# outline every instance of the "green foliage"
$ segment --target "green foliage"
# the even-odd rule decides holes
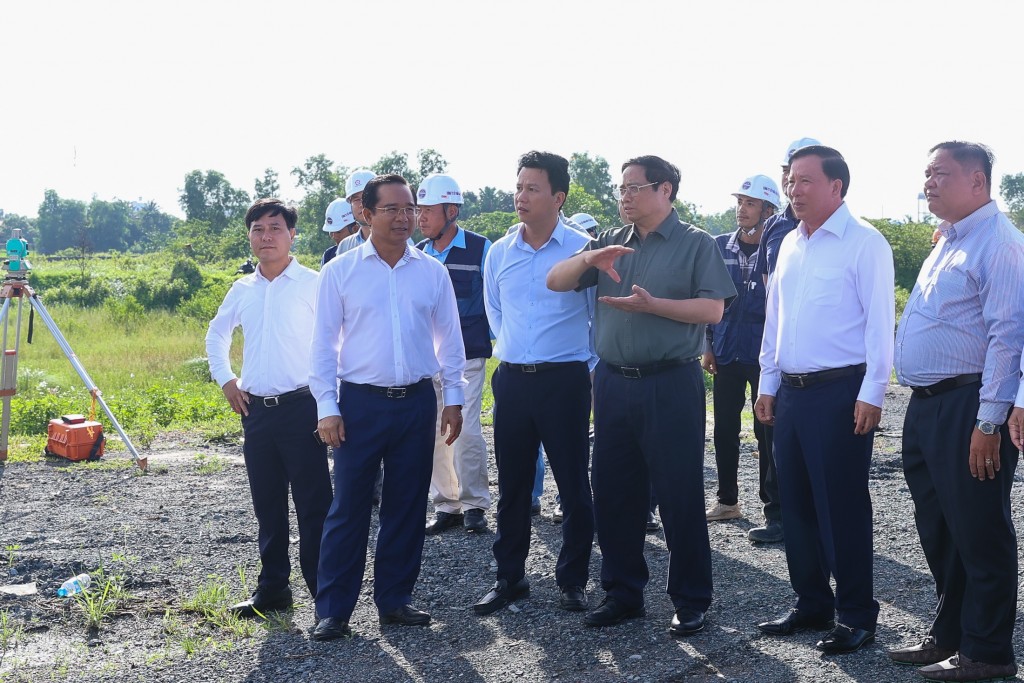
[[[580,212],[589,214],[597,220],[602,229],[614,225],[604,215],[604,210],[600,201],[590,194],[579,184],[571,182],[570,189],[562,210],[567,217]]]
[[[123,576],[108,576],[102,568],[93,574],[93,581],[91,587],[73,595],[75,605],[81,612],[85,619],[87,628],[99,628],[102,623],[110,617],[130,598],[123,585]]]
[[[205,221],[214,233],[220,234],[231,225],[237,225],[241,223],[250,204],[250,198],[244,190],[234,188],[222,173],[210,169],[205,173],[199,170],[194,170],[185,176],[184,186],[179,197],[179,204],[186,214],[187,221]]]
[[[460,221],[460,226],[468,230],[479,233],[492,241],[499,239],[507,233],[509,228],[519,222],[517,214],[510,212],[491,212],[471,217],[464,221]]]
[[[514,197],[513,193],[500,190],[490,186],[486,186],[478,192],[463,190],[463,197],[464,203],[460,212],[460,219],[467,219],[481,214],[495,212],[514,212]]]
[[[731,208],[718,214],[702,215],[697,218],[697,223],[701,225],[706,231],[712,235],[724,234],[734,232],[737,228],[735,208]]]
[[[347,167],[335,164],[323,154],[308,157],[302,165],[292,169],[291,174],[296,177],[296,182],[306,193],[299,206],[298,232],[301,238],[297,240],[296,248],[306,253],[322,254],[325,249],[332,244],[330,237],[320,229],[323,223],[327,207],[334,199],[344,196],[344,180],[350,174]]]
[[[264,198],[272,198],[279,197],[280,193],[280,186],[277,172],[270,168],[264,170],[264,177],[255,179],[253,199],[256,200]]]
[[[1024,172],[1011,175],[1004,175],[1000,183],[1000,193],[1007,205],[1009,217],[1019,229],[1024,230]]]
[[[580,211],[591,214],[597,221],[603,230],[623,224],[618,215],[618,204],[611,194],[615,184],[612,179],[608,161],[601,156],[591,157],[587,152],[571,154],[569,166],[570,176],[575,183],[582,187],[585,192],[596,201],[599,207],[590,207],[594,210],[578,209],[566,210],[567,215]]]
[[[438,151],[432,149],[418,150],[417,157],[417,168],[415,169],[410,166],[408,153],[401,153],[396,150],[382,156],[371,168],[376,174],[397,174],[402,176],[408,181],[414,192],[424,178],[431,173],[445,172],[447,163]]]
[[[935,227],[922,223],[899,223],[886,219],[873,219],[868,221],[879,230],[888,241],[893,251],[896,285],[908,291],[912,290],[922,264],[929,254],[932,247],[930,240]]]
[[[44,199],[39,208],[36,224],[39,235],[39,242],[35,246],[35,250],[42,253],[52,253],[71,246],[82,240],[87,235],[87,208],[84,202],[76,200],[61,199],[56,191],[48,189],[44,194]]]

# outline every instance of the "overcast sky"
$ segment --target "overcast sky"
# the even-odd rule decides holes
[[[351,167],[371,164],[387,152],[437,148],[464,190],[489,185],[512,190],[517,156],[534,147],[568,155],[584,151],[607,158],[614,172],[630,155],[657,154],[681,167],[681,196],[707,213],[726,210],[742,178],[760,172],[777,178],[782,154],[791,139],[811,135],[843,152],[853,172],[848,202],[856,213],[870,217],[916,217],[927,148],[943,139],[970,139],[988,143],[997,154],[996,176],[1024,171],[1019,78],[1024,61],[1019,39],[1024,2],[988,0],[797,1],[553,0],[301,2],[43,0],[0,3],[0,209],[34,216],[47,187],[70,199],[154,199],[165,211],[182,215],[176,199],[188,171],[215,169],[248,193],[267,166],[279,172],[285,198],[301,199],[288,171],[316,153]]]

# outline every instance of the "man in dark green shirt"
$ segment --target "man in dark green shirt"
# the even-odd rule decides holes
[[[670,555],[668,592],[676,610],[669,631],[679,637],[702,631],[712,595],[711,555],[704,510],[703,467],[705,433],[705,403],[703,374],[698,360],[703,350],[705,325],[721,320],[725,304],[737,295],[718,248],[708,233],[680,221],[673,207],[680,179],[678,168],[657,156],[642,156],[624,163],[622,184],[615,193],[630,224],[603,233],[583,251],[552,268],[547,279],[548,288],[559,291],[597,286],[598,305],[595,317],[595,347],[600,360],[595,374],[595,438],[592,472],[598,538],[603,555],[602,586],[607,594],[601,605],[584,618],[588,626],[605,626],[645,615],[643,591],[650,576],[643,552],[651,485],[658,500]]]

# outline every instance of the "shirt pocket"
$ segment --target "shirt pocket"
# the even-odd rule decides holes
[[[929,283],[923,289],[923,298],[926,310],[936,319],[961,324],[969,317],[977,314],[976,309],[978,297],[972,282],[965,273],[957,271],[942,271]]]
[[[844,268],[835,267],[815,267],[812,272],[809,295],[810,301],[819,306],[836,306],[842,301]]]

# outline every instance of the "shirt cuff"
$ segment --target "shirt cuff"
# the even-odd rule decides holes
[[[229,371],[219,375],[214,378],[217,383],[219,387],[223,388],[226,384],[232,380],[237,379],[237,376],[232,372]]]
[[[341,416],[340,409],[337,402],[332,398],[328,398],[317,401],[317,405],[318,419],[321,419],[332,416]]]
[[[864,380],[862,384],[857,400],[879,408],[883,408],[887,384],[880,384]]]
[[[758,395],[776,396],[781,379],[779,370],[762,371],[759,379],[758,390]]]
[[[1024,379],[1022,379],[1018,390],[1014,406],[1016,407],[1024,408]]]
[[[1006,420],[1007,414],[1012,406],[1008,403],[1002,402],[980,402],[977,418],[980,420],[992,423],[998,425],[1002,425]]]
[[[464,405],[464,390],[460,387],[454,387],[442,390],[443,402],[445,407],[455,405]]]

